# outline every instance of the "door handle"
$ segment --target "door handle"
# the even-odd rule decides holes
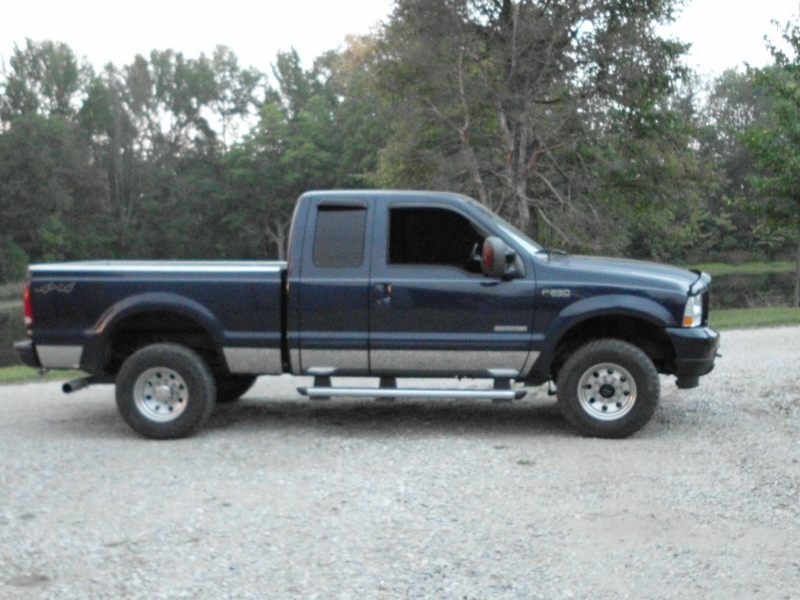
[[[373,284],[373,297],[375,300],[375,304],[379,306],[387,306],[391,303],[392,288],[392,284]]]

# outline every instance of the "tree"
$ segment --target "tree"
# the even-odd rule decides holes
[[[262,256],[268,247],[275,248],[280,259],[284,258],[291,212],[297,198],[306,190],[367,186],[369,173],[376,169],[378,152],[387,139],[388,106],[372,88],[372,68],[374,61],[374,43],[368,38],[348,38],[347,48],[341,52],[329,52],[318,59],[310,70],[303,70],[296,52],[279,53],[273,72],[278,85],[267,92],[259,123],[241,144],[237,144],[225,158],[228,186],[226,221],[256,256]]]
[[[612,112],[627,121],[627,128],[648,119],[659,100],[672,91],[675,81],[685,72],[678,62],[686,46],[657,36],[654,25],[670,20],[677,1],[659,0],[648,2],[573,0],[558,3],[545,0],[399,0],[382,37],[381,73],[384,89],[393,95],[401,115],[381,164],[382,184],[456,188],[475,194],[482,203],[508,216],[534,237],[539,237],[539,222],[572,243],[600,236],[608,220],[594,218],[602,213],[592,201],[596,182],[586,161],[594,160],[593,146],[611,141],[607,115]]]
[[[239,65],[238,59],[232,50],[224,46],[217,46],[211,58],[211,67],[214,79],[214,94],[210,106],[213,120],[218,122],[220,140],[224,148],[228,148],[242,133],[242,127],[251,128],[250,117],[257,112],[260,101],[255,97],[264,78],[263,74],[253,68],[242,69]]]
[[[721,259],[726,262],[737,254],[745,253],[751,257],[760,255],[769,257],[786,250],[786,242],[793,238],[792,232],[781,224],[773,222],[750,207],[753,198],[757,197],[751,178],[762,173],[753,154],[742,142],[742,135],[753,126],[767,124],[775,103],[762,86],[757,85],[753,70],[743,72],[731,69],[706,84],[701,109],[701,125],[697,151],[703,159],[714,164],[719,172],[719,184],[708,198],[709,211],[704,234],[708,250],[724,253]]]
[[[86,258],[95,255],[107,239],[103,233],[101,204],[103,191],[100,171],[91,164],[89,146],[74,125],[58,117],[48,117],[34,114],[15,119],[0,137],[0,214],[4,215],[0,223],[0,245],[35,260],[58,260]]]
[[[64,43],[50,41],[38,42],[27,39],[25,47],[21,48],[15,45],[13,53],[9,61],[10,71],[4,70],[4,88],[0,104],[0,120],[9,122],[16,117],[34,114],[53,115],[68,118],[76,113],[80,103],[80,94],[86,81],[92,77],[92,68],[85,62],[79,63],[71,49]]]
[[[284,259],[291,209],[296,199],[305,189],[324,186],[333,169],[334,155],[331,151],[331,114],[326,97],[318,92],[321,87],[313,73],[302,70],[298,53],[292,51],[278,54],[273,73],[278,82],[278,89],[268,89],[259,123],[243,142],[232,149],[226,159],[229,187],[232,191],[229,197],[230,208],[225,220],[247,243],[258,256],[267,252],[267,245],[274,246],[279,259]]]
[[[76,116],[86,97],[86,85],[93,77],[92,69],[84,61],[80,63],[68,45],[51,41],[37,42],[28,39],[23,49],[16,45],[7,70],[4,65],[0,86],[0,231],[0,279],[9,280],[20,276],[20,266],[31,260],[56,260],[84,258],[97,254],[108,240],[102,207],[103,189],[101,172],[92,161],[89,141],[76,122]]]
[[[373,36],[347,36],[344,50],[327,52],[315,61],[314,70],[318,79],[324,82],[325,93],[334,109],[337,166],[333,187],[361,188],[374,186],[374,175],[377,170],[380,151],[385,147],[390,135],[390,125],[395,118],[392,106],[378,90],[377,72],[378,44]]]
[[[85,100],[77,118],[82,128],[92,141],[95,160],[106,172],[107,208],[111,215],[115,241],[113,253],[117,255],[159,258],[199,257],[220,250],[207,237],[195,235],[202,216],[217,221],[224,178],[221,159],[261,103],[257,96],[263,75],[254,69],[241,69],[234,53],[221,45],[210,57],[187,58],[171,50],[151,52],[148,58],[137,56],[131,64],[118,68],[110,63],[88,86]]]
[[[715,193],[719,180],[714,163],[696,152],[699,129],[693,87],[687,84],[632,115],[627,111],[610,111],[605,115],[604,134],[592,140],[591,145],[583,146],[586,178],[591,184],[586,193],[591,195],[591,203],[612,218],[597,218],[603,229],[593,248],[605,252],[623,247],[626,255],[649,260],[672,261],[685,259],[686,255],[705,247],[710,242],[706,226],[710,218],[706,199]],[[613,241],[615,237],[624,242],[614,247]]]
[[[752,69],[755,81],[775,103],[766,123],[754,124],[742,137],[743,144],[752,152],[758,166],[764,173],[752,177],[751,181],[760,198],[751,205],[756,211],[774,221],[792,227],[797,233],[797,259],[794,298],[794,307],[800,307],[800,25],[789,23],[783,29],[782,38],[789,49],[789,55],[772,43],[768,45],[775,62],[774,68]]]

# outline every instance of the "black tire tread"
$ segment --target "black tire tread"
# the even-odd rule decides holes
[[[557,383],[557,396],[559,408],[566,420],[582,434],[586,436],[608,438],[623,438],[631,435],[646,425],[652,417],[657,407],[660,395],[660,381],[658,373],[651,359],[639,348],[627,342],[616,339],[598,339],[590,342],[581,347],[570,356],[559,372]],[[618,364],[628,370],[635,379],[637,388],[637,401],[632,411],[617,421],[601,421],[593,418],[582,409],[577,397],[577,384],[580,377],[588,368],[600,362],[608,362]]]
[[[116,378],[116,402],[121,416],[136,432],[145,437],[153,439],[175,439],[185,437],[191,434],[205,422],[215,408],[216,386],[212,373],[203,359],[194,351],[182,345],[171,343],[157,343],[145,347],[132,354],[123,364]],[[186,382],[189,392],[189,405],[176,420],[166,423],[157,423],[149,420],[142,416],[137,409],[133,397],[133,388],[138,377],[143,371],[156,366],[167,367],[179,372]]]

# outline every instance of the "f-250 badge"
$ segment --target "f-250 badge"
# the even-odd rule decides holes
[[[571,289],[542,289],[542,296],[548,296],[552,298],[569,298],[571,295]]]
[[[45,295],[54,292],[68,294],[72,292],[75,286],[75,282],[65,284],[61,284],[49,283],[43,286],[37,288],[33,288],[32,291],[36,293],[45,294]]]

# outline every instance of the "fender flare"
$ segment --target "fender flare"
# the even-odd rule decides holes
[[[112,337],[120,323],[132,316],[154,312],[164,312],[178,314],[191,320],[208,333],[212,339],[218,352],[222,353],[224,336],[221,324],[208,308],[196,301],[174,293],[158,292],[147,292],[125,298],[115,303],[101,315],[97,322],[87,333],[87,341],[82,359],[82,365],[94,372],[101,372],[105,365],[108,340]]]
[[[556,348],[567,334],[582,323],[597,317],[625,317],[643,320],[661,329],[680,326],[674,316],[663,306],[654,300],[625,294],[611,294],[582,299],[567,306],[554,318],[543,335],[545,342],[540,359],[536,363],[531,376],[544,381],[549,379],[550,367],[554,357]]]

